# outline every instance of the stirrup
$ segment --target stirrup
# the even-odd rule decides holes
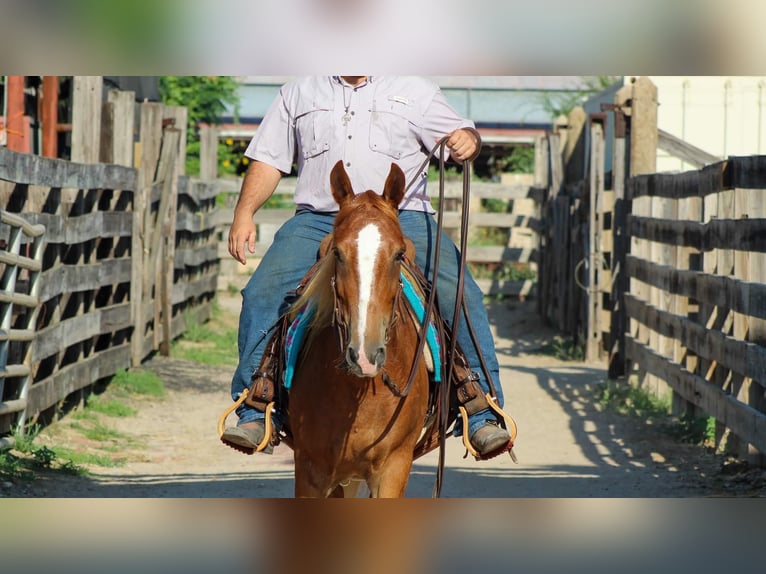
[[[509,415],[498,406],[495,398],[491,397],[489,393],[485,394],[489,407],[502,417],[506,425],[510,435],[510,440],[506,445],[489,453],[482,455],[476,450],[470,442],[467,430],[468,424],[468,416],[465,407],[461,405],[458,408],[463,419],[464,431],[462,435],[463,443],[466,449],[466,456],[470,453],[477,460],[488,460],[497,456],[507,451],[514,463],[518,462],[515,454],[513,448],[517,434],[517,425],[510,415]]]
[[[256,452],[261,452],[267,448],[271,441],[273,430],[272,414],[274,413],[275,402],[273,401],[266,406],[264,423],[265,427],[264,438],[255,449],[249,449],[237,446],[236,449],[249,454]],[[248,395],[248,389],[245,389],[240,395],[236,402],[225,410],[219,418],[217,427],[219,439],[226,444],[235,448],[235,447],[222,439],[223,434],[225,430],[225,422],[229,415],[244,402]]]

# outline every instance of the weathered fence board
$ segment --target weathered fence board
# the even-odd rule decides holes
[[[4,277],[0,303],[7,326],[0,333],[0,447],[12,443],[8,433],[64,400],[125,368],[139,363],[155,350],[167,350],[170,338],[180,335],[187,326],[187,318],[206,320],[210,315],[218,271],[215,219],[217,182],[200,182],[181,175],[184,153],[185,109],[142,103],[140,141],[134,142],[134,97],[113,91],[102,108],[106,125],[100,134],[91,129],[81,134],[78,153],[88,160],[93,152],[124,165],[75,163],[15,153],[0,147],[0,238],[7,242],[0,250],[0,272]],[[45,226],[43,240],[20,241],[18,228],[40,235]]]

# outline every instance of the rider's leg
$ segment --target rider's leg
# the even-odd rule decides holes
[[[286,311],[290,301],[286,294],[295,288],[316,260],[319,246],[323,238],[331,231],[334,215],[301,211],[284,224],[277,233],[270,247],[242,292],[242,308],[240,316],[238,342],[239,362],[233,378],[231,388],[232,398],[236,400],[251,383],[251,377],[260,364],[263,353],[274,326],[280,316]],[[237,408],[240,425],[264,418],[264,413],[244,403]]]

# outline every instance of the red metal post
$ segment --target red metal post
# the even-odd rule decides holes
[[[25,76],[8,76],[7,114],[5,119],[5,123],[7,134],[7,148],[14,151],[24,152],[27,151],[24,115],[24,97]]]
[[[57,145],[58,141],[58,76],[43,76],[42,95],[42,153],[43,157],[58,158],[58,153]]]

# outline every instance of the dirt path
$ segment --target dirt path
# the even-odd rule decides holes
[[[491,304],[490,315],[497,344],[507,408],[519,425],[516,452],[520,463],[514,464],[507,456],[482,463],[463,458],[464,451],[458,439],[449,439],[443,497],[683,497],[728,494],[727,477],[721,474],[722,460],[699,447],[678,443],[655,428],[609,411],[599,410],[591,395],[605,375],[603,365],[563,362],[538,352],[556,334],[542,326],[532,303],[504,302]],[[229,403],[230,368],[211,368],[173,358],[155,358],[146,365],[161,377],[169,394],[166,400],[144,403],[135,417],[114,420],[116,429],[137,437],[143,444],[130,453],[130,462],[118,468],[91,467],[88,477],[44,476],[13,496],[116,497],[291,497],[293,488],[292,451],[282,445],[271,455],[244,456],[220,444],[215,431],[218,415]],[[413,497],[430,497],[433,485],[437,452],[417,460],[406,495]],[[234,321],[238,310],[238,299],[221,293],[221,305]]]

